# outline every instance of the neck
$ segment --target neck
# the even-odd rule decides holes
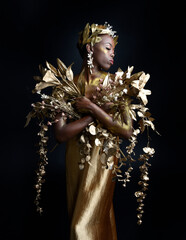
[[[87,67],[87,63],[85,60],[82,65],[82,69],[81,70],[85,69],[84,70],[84,76],[86,80],[88,83],[96,78],[98,78],[102,76],[104,72],[100,69],[99,69],[96,67],[95,66],[92,70],[92,73],[90,73],[90,70],[88,66]]]

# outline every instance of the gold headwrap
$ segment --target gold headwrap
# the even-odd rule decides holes
[[[112,37],[115,43],[115,45],[117,44],[118,36],[114,34],[117,32],[112,30],[112,26],[105,22],[105,24],[103,25],[94,24],[90,25],[91,24],[87,23],[84,29],[84,30],[79,33],[78,48],[81,49],[82,49],[85,44],[89,43],[93,46],[96,42],[97,43],[101,41],[101,39],[100,35],[108,34],[109,35]]]

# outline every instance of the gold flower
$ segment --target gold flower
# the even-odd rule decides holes
[[[141,98],[142,101],[145,106],[148,102],[146,95],[151,95],[151,91],[146,89],[144,89],[144,87],[149,79],[150,77],[150,75],[148,74],[142,73],[142,74],[139,79],[140,80],[134,80],[131,84],[131,85],[139,90],[138,97]]]

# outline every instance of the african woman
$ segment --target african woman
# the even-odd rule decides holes
[[[100,82],[104,80],[108,73],[107,72],[114,63],[114,54],[117,38],[111,28],[107,25],[86,24],[85,30],[81,32],[78,44],[78,48],[83,59],[82,70],[80,74],[74,77],[75,84],[80,88],[84,82],[85,87],[84,92],[84,96],[76,99],[75,106],[76,111],[82,114],[81,118],[77,120],[69,120],[65,122],[60,113],[56,118],[57,120],[54,126],[55,136],[59,143],[67,142],[66,155],[66,169],[67,195],[68,211],[71,224],[70,231],[70,240],[116,240],[117,238],[113,204],[113,196],[115,184],[112,180],[113,176],[112,172],[107,168],[102,168],[101,153],[101,146],[98,146],[91,142],[92,147],[89,162],[91,164],[85,164],[83,170],[79,170],[78,162],[81,162],[79,143],[79,138],[83,130],[93,122],[96,124],[101,124],[102,128],[106,129],[113,135],[125,139],[129,139],[132,133],[132,122],[129,113],[128,105],[126,103],[123,112],[124,122],[115,120],[110,113],[113,104],[109,102],[100,107],[95,102],[94,96]],[[113,157],[112,161],[116,164],[117,159]],[[86,36],[87,30],[89,34]]]

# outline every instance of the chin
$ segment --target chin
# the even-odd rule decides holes
[[[108,71],[109,70],[111,66],[109,65],[104,65],[106,66],[102,66],[102,69],[106,71]]]

